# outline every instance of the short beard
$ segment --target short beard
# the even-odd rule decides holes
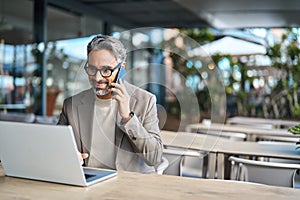
[[[103,91],[103,89],[99,89],[95,88],[95,82],[90,80],[90,85],[92,86],[93,90],[97,97],[98,96],[102,96],[106,95],[110,93],[109,88],[105,88]]]
[[[111,92],[107,89],[104,90],[100,89],[94,89],[96,95],[99,96],[103,96],[108,94]]]

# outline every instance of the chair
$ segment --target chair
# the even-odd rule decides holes
[[[264,184],[277,186],[292,187],[296,187],[295,179],[297,172],[300,168],[300,164],[291,164],[281,163],[267,162],[245,159],[232,156],[228,158],[231,163],[231,179],[234,180],[244,181]]]
[[[163,157],[162,156],[162,160],[161,163],[156,166],[155,167],[157,174],[163,174],[164,170],[169,166],[169,162],[167,158]]]
[[[158,104],[156,104],[157,110],[157,114],[159,121],[159,126],[160,130],[162,130],[167,120],[167,113],[165,109],[162,105]]]
[[[187,177],[202,178],[207,178],[208,157],[208,154],[205,152],[197,152],[198,155],[196,156],[189,156],[187,155],[183,157],[181,168],[181,176]]]
[[[164,148],[163,151],[163,157],[167,158],[167,159],[169,162],[169,166],[164,170],[164,174],[180,176],[181,174],[181,168],[183,156],[183,151],[176,150],[174,149],[170,149]]]
[[[182,148],[170,147],[165,147],[163,151],[163,157],[167,158],[169,162],[169,166],[165,169],[164,174],[179,176],[198,177],[198,178],[202,177],[206,177],[207,171],[208,156],[207,156],[205,152],[201,152],[193,150],[187,150]]]
[[[5,121],[20,122],[33,123],[35,119],[35,114],[33,113],[16,113],[10,112],[8,113],[0,112],[0,121]]]
[[[263,140],[257,141],[257,143],[264,144],[271,144],[275,145],[286,144],[294,144],[299,140],[298,138],[280,137],[274,137],[268,136],[271,139],[272,137],[272,140],[268,141],[269,140]],[[268,162],[286,163],[295,164],[300,164],[300,161],[298,160],[286,159],[282,158],[258,157],[257,160]],[[267,138],[267,135],[266,137],[259,137],[262,138]]]

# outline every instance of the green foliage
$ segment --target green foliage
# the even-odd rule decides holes
[[[296,105],[292,107],[292,113],[294,117],[300,117],[300,106],[298,105]]]
[[[300,124],[297,125],[293,127],[291,127],[288,129],[288,133],[289,132],[293,134],[300,134]]]
[[[300,50],[298,42],[299,32],[295,32],[294,29],[287,29],[286,33],[282,36],[281,41],[276,43],[267,49],[267,54],[270,58],[272,62],[272,67],[280,70],[282,75],[275,86],[270,89],[272,89],[270,97],[271,98],[281,93],[286,99],[287,105],[288,115],[294,117],[300,117],[300,110],[297,96],[297,92],[300,84]],[[229,55],[214,55],[211,57],[216,66],[222,59],[227,58],[230,62],[231,71],[230,69],[229,74],[226,78],[225,90],[227,95],[231,95],[236,97],[237,105],[243,105],[248,102],[249,94],[245,90],[247,83],[252,83],[254,78],[247,75],[247,72],[249,68],[245,63],[241,63],[237,58]],[[189,64],[190,61],[184,59],[177,54],[170,54],[174,64],[174,69],[186,78],[198,76],[201,79],[199,71],[193,64],[194,63]],[[210,29],[204,29],[197,28],[193,29],[181,29],[180,32],[195,40],[202,45],[215,40],[214,36],[210,31]],[[208,111],[210,107],[211,101],[207,88],[198,91],[196,86],[195,93],[197,94],[199,102],[201,102],[201,109]],[[240,80],[235,80],[233,74],[233,69],[234,65],[238,67],[241,74]],[[239,114],[246,115],[250,114],[248,106],[241,106],[238,108],[246,108],[243,111],[239,109]],[[240,90],[237,92],[233,87],[235,83],[239,83]],[[203,63],[206,65],[205,60]]]
[[[300,117],[300,110],[297,95],[298,88],[300,84],[300,79],[299,75],[300,71],[300,50],[298,41],[299,37],[299,33],[294,31],[291,29],[287,29],[286,33],[282,35],[281,41],[268,48],[267,54],[270,58],[272,62],[272,66],[286,73],[284,74],[279,81],[277,86],[274,91],[280,92],[281,91],[287,91],[288,93],[287,95],[289,103],[289,109],[294,117]]]
[[[192,64],[192,66],[187,67],[187,65],[189,61],[175,53],[171,53],[170,55],[173,61],[174,66],[173,66],[176,71],[177,71],[186,78],[190,77],[197,76],[201,79],[198,69]],[[214,40],[214,36],[208,28],[201,29],[199,28],[195,28],[191,29],[180,29],[180,33],[181,33],[193,39],[202,45],[209,42]],[[199,107],[201,110],[209,112],[211,105],[211,101],[207,87],[203,89],[205,90],[200,91],[196,89],[196,91],[194,91],[197,96],[199,103],[200,101]],[[169,102],[169,107],[170,111],[174,114],[179,114],[180,110],[178,102]]]
[[[297,125],[288,129],[289,132],[296,135],[300,135],[300,124]],[[297,142],[296,143],[297,147],[295,148],[298,149],[300,148],[300,140]]]
[[[215,37],[214,36],[208,28],[202,29],[196,28],[192,28],[194,29],[181,29],[180,32],[192,38],[201,44],[201,45],[206,43],[210,41],[213,41]]]
[[[267,54],[273,61],[277,62],[277,59],[280,58],[281,58],[281,43],[277,43],[275,44],[274,45],[274,46],[269,47],[268,51],[267,49]]]
[[[292,62],[296,60],[297,61],[298,61],[300,53],[300,49],[298,47],[297,41],[293,41],[290,45],[287,46],[287,54],[289,55]]]

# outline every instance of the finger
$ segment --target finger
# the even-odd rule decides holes
[[[83,160],[84,159],[85,159],[89,157],[89,154],[87,153],[82,153],[81,155]]]
[[[111,86],[116,87],[116,84],[118,83],[113,82],[109,84],[111,84]]]
[[[111,83],[111,84],[114,88],[118,88],[118,89],[122,87],[122,85],[118,83]]]
[[[115,93],[116,94],[111,97],[119,102],[121,102],[122,98],[120,95]]]
[[[112,88],[111,90],[114,94],[114,96],[123,96],[123,94],[121,90],[120,89]]]
[[[84,164],[83,160],[82,155],[78,150],[77,153],[81,166],[82,165]]]
[[[124,84],[121,83],[121,84],[116,83],[115,86],[115,88],[119,89],[123,94],[127,94],[127,91],[125,87],[124,88]]]
[[[111,87],[111,91],[115,92],[119,90],[122,91],[123,91],[122,86],[120,84],[116,83],[114,83],[110,84],[114,87]]]

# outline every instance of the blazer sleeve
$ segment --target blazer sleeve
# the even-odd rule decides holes
[[[57,125],[69,125],[68,115],[68,111],[67,110],[68,104],[70,104],[71,99],[67,98],[69,99],[66,99],[64,100],[62,110],[60,114],[59,119],[57,123]]]
[[[124,124],[120,127],[127,135],[136,153],[143,158],[148,165],[153,166],[161,162],[163,149],[162,141],[160,135],[159,122],[157,114],[156,102],[156,98],[153,94],[149,99],[145,106],[143,110],[145,110],[145,114],[142,121],[135,114],[128,122]]]

